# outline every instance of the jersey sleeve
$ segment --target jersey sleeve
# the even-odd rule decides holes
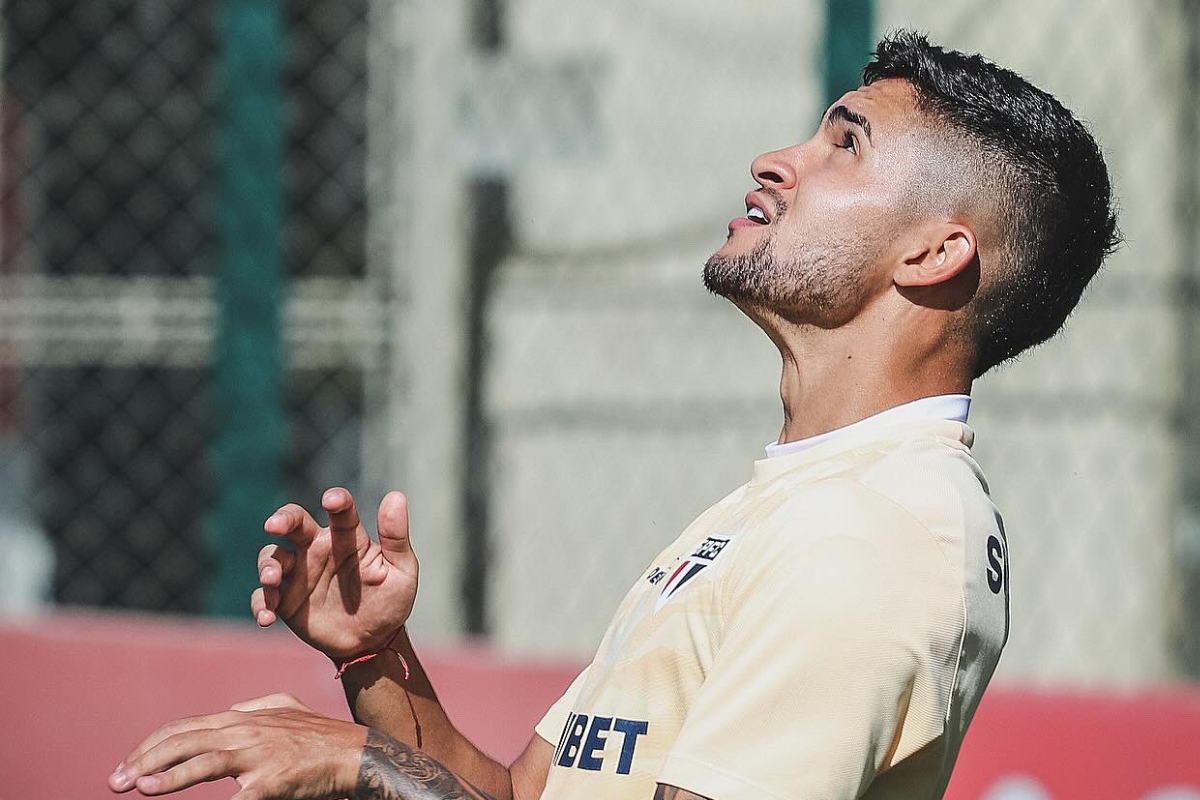
[[[557,744],[570,713],[579,695],[587,676],[589,667],[585,667],[573,681],[564,693],[551,707],[535,727],[535,732],[539,736],[553,745]]]
[[[852,800],[860,796],[877,774],[933,741],[942,733],[963,626],[961,594],[952,568],[925,527],[889,500],[848,481],[808,491],[771,537],[729,576],[722,642],[657,780],[715,800]]]

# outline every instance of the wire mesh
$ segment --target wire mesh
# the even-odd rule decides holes
[[[4,285],[2,343],[6,379],[0,415],[10,452],[27,467],[10,481],[17,515],[49,542],[54,555],[52,598],[61,603],[167,611],[203,611],[215,561],[203,528],[214,498],[209,458],[215,433],[212,350],[217,315],[214,282],[219,270],[213,203],[217,153],[216,18],[218,3],[104,1],[92,3],[4,2]],[[288,496],[315,498],[333,475],[353,486],[359,476],[363,364],[346,358],[338,307],[357,293],[349,283],[364,276],[365,181],[366,1],[342,3],[291,2],[284,11],[286,54],[282,86],[286,106],[283,253],[291,288],[286,337],[291,346],[283,412],[291,434],[284,475]],[[251,558],[261,534],[244,532]]]

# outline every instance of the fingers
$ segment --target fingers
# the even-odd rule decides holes
[[[250,603],[252,616],[260,627],[270,627],[276,620],[278,615],[276,610],[279,602],[279,589],[275,587],[261,587],[252,592]]]
[[[145,738],[124,760],[123,765],[129,765],[160,743],[173,736],[191,731],[208,730],[216,728],[229,723],[236,719],[236,715],[230,712],[184,718],[165,724]]]
[[[340,487],[335,487],[326,491],[322,498],[322,505],[329,515],[329,526],[331,534],[331,548],[335,562],[339,562],[357,553],[358,533],[361,527],[361,522],[354,499],[348,490]]]
[[[355,502],[350,492],[346,488],[336,487],[326,491],[322,497],[322,506],[329,515],[331,533],[335,535],[356,533],[358,528],[361,523]]]
[[[269,544],[262,548],[259,553],[257,565],[260,581],[263,586],[278,586],[281,582],[283,577],[289,573],[294,565],[296,560],[294,553],[275,544]]]
[[[391,491],[383,499],[378,510],[377,521],[380,544],[386,559],[394,564],[399,556],[408,556],[412,552],[409,534],[409,526],[407,500],[404,494],[398,491]]]
[[[296,561],[295,554],[273,543],[264,547],[259,553],[257,565],[261,587],[251,594],[251,608],[252,616],[261,627],[268,627],[276,621],[281,585],[285,576],[290,573]]]
[[[164,771],[138,778],[135,783],[136,788],[144,795],[159,795],[174,792],[204,782],[211,781],[238,774],[235,755],[232,751],[218,750],[203,752]]]
[[[310,543],[322,529],[313,518],[303,507],[293,503],[282,507],[269,517],[264,524],[264,529],[268,534],[287,537],[293,544],[302,547]]]
[[[231,707],[232,711],[246,712],[276,708],[288,708],[311,712],[312,710],[293,695],[286,693],[275,693],[266,696],[240,702]]]
[[[368,730],[360,726],[315,715],[290,695],[273,695],[236,705],[249,711],[237,710],[171,723],[150,737],[140,752],[123,762],[109,779],[109,787],[120,793],[136,788],[144,795],[161,795],[225,776],[234,777],[241,784],[243,800],[311,796],[314,782],[326,788],[321,796],[348,797],[358,768],[359,752]]]
[[[152,776],[203,754],[224,749],[224,739],[219,731],[214,727],[183,729],[161,738],[148,747],[140,748],[138,752],[125,760],[109,778],[110,786],[117,791],[126,791],[135,786],[142,790],[142,783],[147,776]],[[212,715],[206,719],[226,718],[233,713],[228,711],[226,715]],[[167,728],[171,728],[174,723],[161,729],[156,734]],[[196,780],[208,780],[213,778],[197,778]]]

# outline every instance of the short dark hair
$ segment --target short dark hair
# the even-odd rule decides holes
[[[1007,241],[999,243],[1006,253],[993,281],[985,282],[968,307],[967,318],[975,349],[974,377],[1048,339],[1060,330],[1105,258],[1120,245],[1110,179],[1100,148],[1086,126],[1056,99],[1015,73],[981,57],[933,46],[923,34],[901,29],[882,38],[862,74],[865,86],[890,77],[905,80],[915,91],[918,109],[960,139],[966,139],[977,156],[976,170],[983,185],[975,189],[993,194],[990,205],[1003,218],[995,220]]]

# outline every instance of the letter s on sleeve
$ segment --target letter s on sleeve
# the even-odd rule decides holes
[[[995,594],[999,594],[1004,586],[1003,545],[995,535],[989,537],[987,542],[988,560],[987,576],[989,589]]]

